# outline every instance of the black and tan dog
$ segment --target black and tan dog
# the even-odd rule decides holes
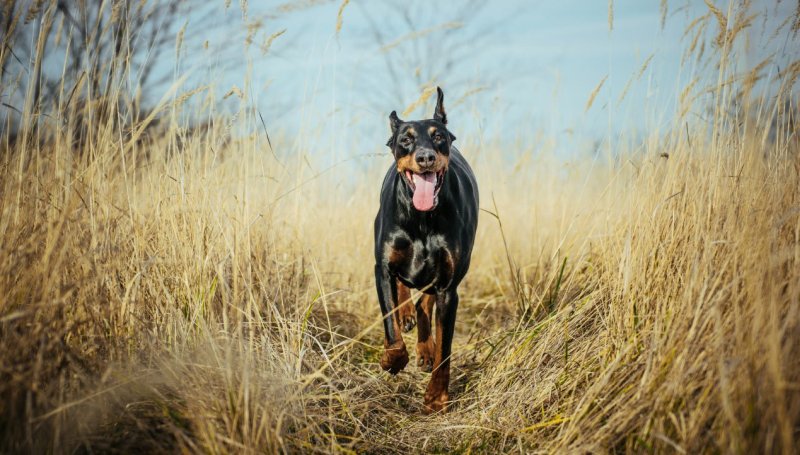
[[[437,88],[438,96],[433,120],[403,121],[393,111],[390,116],[391,137],[387,145],[391,148],[395,162],[384,178],[380,198],[380,208],[375,221],[375,271],[377,291],[384,322],[385,335],[384,352],[380,362],[383,369],[395,375],[407,365],[409,358],[400,330],[408,331],[418,324],[417,363],[421,369],[432,373],[424,399],[426,412],[443,411],[447,407],[451,348],[458,304],[457,288],[468,270],[477,226],[478,206],[478,188],[472,171],[465,159],[452,144],[456,137],[448,131],[442,90]],[[410,288],[420,289],[423,294],[414,307],[411,301]],[[436,309],[436,331],[434,340],[431,329],[434,305]]]

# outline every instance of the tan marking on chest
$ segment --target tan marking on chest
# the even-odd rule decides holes
[[[386,253],[386,258],[388,263],[392,265],[398,265],[410,262],[412,258],[413,254],[413,247],[411,243],[409,243],[408,246],[401,248],[397,248],[393,246],[388,246]]]

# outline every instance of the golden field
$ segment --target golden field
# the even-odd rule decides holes
[[[39,104],[29,91],[16,128],[3,128],[0,162],[0,452],[147,452],[232,453],[295,452],[798,453],[800,440],[800,144],[797,133],[796,63],[771,78],[754,78],[726,58],[737,29],[730,23],[714,50],[716,85],[689,87],[671,127],[619,142],[628,146],[567,162],[539,144],[480,139],[478,132],[456,131],[458,146],[474,167],[481,190],[482,211],[472,266],[460,290],[449,414],[422,416],[422,397],[428,376],[412,366],[393,378],[378,367],[383,337],[373,278],[372,228],[382,176],[392,160],[381,142],[364,151],[357,179],[342,180],[343,164],[316,163],[299,139],[278,135],[268,144],[257,113],[216,118],[202,128],[192,128],[180,119],[186,96],[177,81],[153,111],[141,113],[109,76],[109,90],[97,97],[88,88],[65,86],[51,105]],[[711,90],[712,106],[697,106],[690,90]],[[233,135],[234,123],[254,126],[249,134]],[[125,72],[126,55],[120,54],[116,71]],[[713,11],[707,18],[711,28],[720,19]]]

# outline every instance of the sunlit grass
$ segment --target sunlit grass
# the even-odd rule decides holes
[[[159,108],[121,135],[113,117],[96,117],[89,111],[104,103],[122,111],[133,106],[98,99],[94,105],[65,93],[51,117],[67,119],[63,128],[25,118],[20,136],[4,135],[0,197],[0,450],[17,451],[363,452],[610,452],[796,452],[800,421],[800,161],[791,73],[784,72],[765,90],[742,101],[727,82],[711,88],[717,100],[706,122],[684,114],[708,108],[685,102],[668,131],[649,135],[633,146],[567,163],[545,150],[515,149],[499,140],[478,144],[479,132],[462,132],[457,143],[478,174],[483,207],[471,270],[463,284],[454,347],[450,414],[422,416],[422,397],[428,376],[412,367],[393,378],[378,367],[383,335],[373,280],[372,223],[389,155],[374,157],[357,182],[345,181],[340,173],[308,157],[291,137],[272,137],[273,153],[259,127],[251,136],[231,137],[231,118],[215,118],[205,130],[185,128],[177,113],[185,98],[168,92]],[[736,71],[725,56],[737,34],[716,35],[720,82]],[[96,118],[101,120],[75,142],[76,122]],[[168,119],[163,130],[144,135],[156,115]],[[245,110],[236,121],[260,126],[255,114]],[[751,93],[753,78],[739,78]]]

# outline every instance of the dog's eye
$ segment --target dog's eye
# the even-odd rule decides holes
[[[412,142],[412,141],[409,137],[405,137],[400,140],[400,144],[404,146],[410,146]]]
[[[433,137],[434,141],[439,142],[441,142],[444,138],[442,134],[440,133],[435,133]]]

